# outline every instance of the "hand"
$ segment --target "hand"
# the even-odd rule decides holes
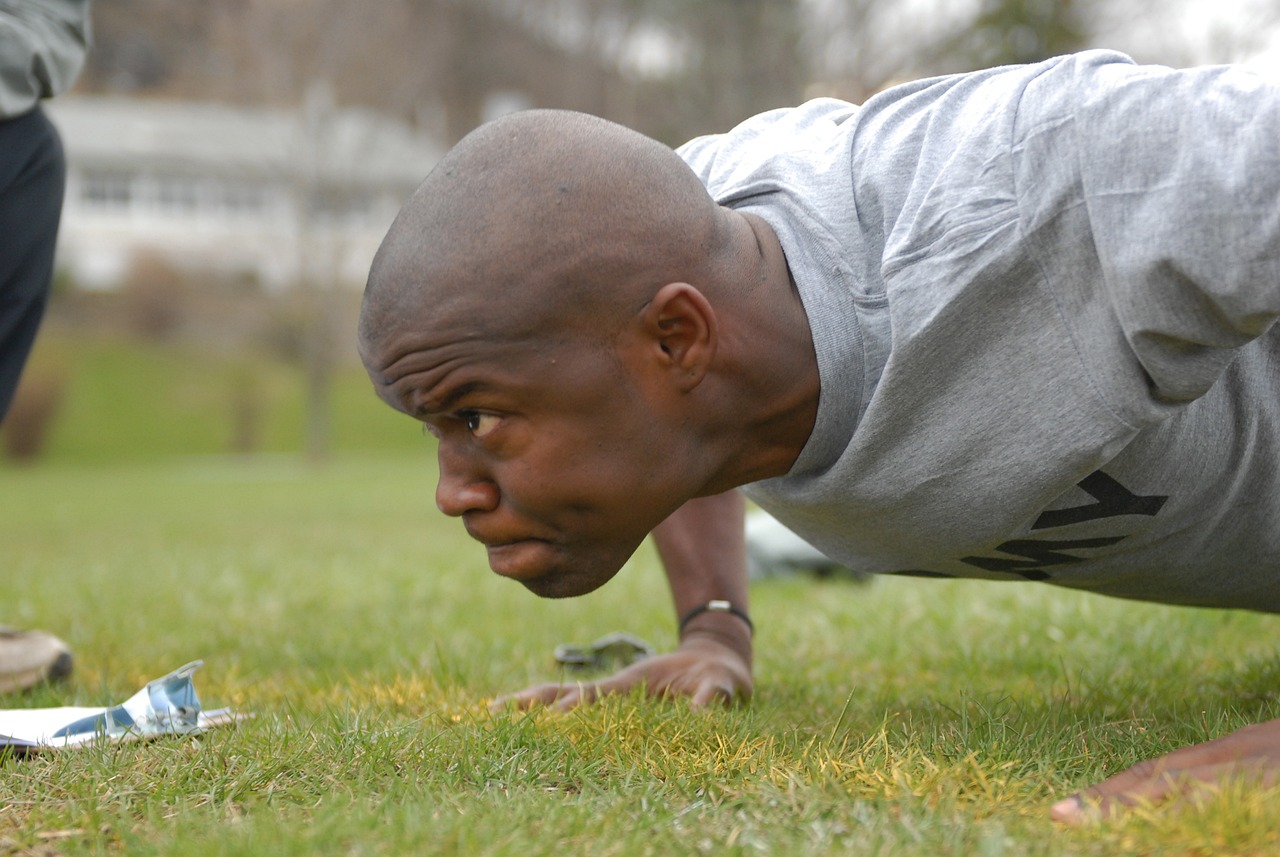
[[[1141,763],[1054,805],[1051,810],[1053,820],[1072,824],[1111,816],[1117,809],[1142,802],[1150,803],[1180,796],[1200,786],[1240,776],[1250,776],[1267,786],[1280,782],[1280,719],[1248,726],[1212,741],[1180,749],[1162,757]]]
[[[541,704],[564,710],[594,702],[603,695],[628,692],[635,687],[643,686],[651,697],[689,697],[693,706],[700,707],[716,702],[727,704],[738,698],[749,698],[752,690],[752,675],[749,652],[744,656],[739,647],[728,644],[723,638],[709,634],[690,633],[675,652],[646,658],[604,679],[594,682],[543,684],[494,700],[492,708],[508,707],[527,708]]]

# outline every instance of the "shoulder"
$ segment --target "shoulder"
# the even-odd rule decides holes
[[[697,137],[677,149],[677,153],[702,180],[715,197],[726,188],[749,186],[787,172],[786,162],[807,158],[811,153],[827,151],[842,138],[859,108],[851,103],[831,98],[821,98],[790,108],[777,109],[753,116],[724,133]]]

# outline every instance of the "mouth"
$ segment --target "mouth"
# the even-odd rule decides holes
[[[485,542],[490,567],[497,574],[523,583],[543,576],[550,571],[550,557],[551,545],[545,540],[531,538],[500,542]]]
[[[482,521],[463,518],[464,526],[471,537],[485,546],[489,567],[498,575],[517,582],[539,597],[556,599],[584,595],[598,588],[614,576],[638,545],[631,545],[624,551],[588,540],[566,538],[559,532],[551,538],[487,529]]]
[[[503,543],[486,544],[490,569],[498,575],[517,582],[539,597],[555,599],[580,596],[596,589],[608,578],[596,579],[564,565],[564,559],[553,544],[539,539],[525,539]]]

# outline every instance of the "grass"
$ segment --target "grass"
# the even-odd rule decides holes
[[[773,580],[753,587],[753,613],[758,625],[757,698],[749,705],[709,712],[633,697],[571,712],[489,713],[486,702],[497,694],[556,677],[554,645],[625,629],[666,648],[674,642],[670,607],[653,554],[646,546],[614,582],[584,599],[543,602],[487,572],[481,550],[433,510],[434,463],[427,440],[372,399],[359,372],[344,371],[335,390],[335,459],[321,468],[301,458],[296,369],[280,363],[259,364],[265,456],[226,456],[229,392],[244,364],[163,346],[44,340],[67,359],[73,387],[44,465],[0,468],[1,623],[53,630],[74,645],[79,663],[70,683],[0,697],[0,707],[110,704],[190,659],[207,661],[195,680],[206,707],[232,705],[254,718],[197,739],[173,739],[0,761],[0,856],[26,854],[495,854],[778,854],[955,855],[1272,854],[1280,850],[1273,819],[1279,792],[1230,785],[1196,805],[1142,809],[1096,827],[1062,830],[1046,818],[1052,800],[1142,759],[1280,714],[1274,618],[1134,604],[1037,586],[885,579],[864,587],[839,581]]]
[[[45,458],[53,462],[79,464],[162,461],[176,456],[221,455],[233,451],[238,424],[246,419],[245,410],[251,411],[251,441],[257,453],[291,453],[304,447],[304,371],[299,362],[261,351],[218,353],[178,343],[144,344],[116,337],[72,335],[54,331],[38,339],[28,374],[32,377],[55,375],[65,381],[65,399],[49,437]],[[329,411],[331,443],[335,450],[396,450],[407,452],[422,448],[421,436],[405,418],[377,402],[364,371],[349,353],[335,366]]]
[[[61,632],[79,653],[78,671],[70,684],[0,698],[0,707],[105,703],[122,700],[148,679],[199,656],[207,661],[196,682],[206,706],[233,705],[256,716],[237,727],[204,736],[0,761],[0,854],[562,854],[823,853],[965,855],[1164,853],[1265,854],[1280,848],[1273,822],[1276,792],[1230,787],[1202,806],[1139,811],[1095,828],[1059,830],[1046,819],[1051,799],[1143,758],[1280,712],[1273,621],[1267,617],[1132,604],[1030,586],[884,579],[870,586],[793,579],[758,584],[752,593],[759,626],[758,696],[751,705],[707,713],[635,697],[565,714],[489,713],[484,703],[496,693],[554,677],[552,647],[624,628],[669,647],[672,622],[655,560],[645,548],[609,587],[577,601],[545,602],[490,574],[458,526],[431,512],[432,463],[425,445],[416,456],[345,455],[324,469],[291,459],[183,460],[117,467],[70,464],[3,473],[0,524],[7,574],[4,620]]]

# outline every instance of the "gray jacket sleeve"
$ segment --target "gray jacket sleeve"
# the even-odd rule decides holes
[[[0,118],[12,117],[29,111],[41,100],[61,93],[69,88],[83,66],[90,39],[90,0],[0,0]]]
[[[1019,162],[1019,198],[1046,277],[1082,358],[1107,402],[1128,422],[1148,424],[1206,393],[1234,358],[1237,349],[1266,333],[1280,316],[1280,84],[1228,66],[1181,70],[1134,66],[1105,55],[1084,55],[1062,71],[1076,76],[1072,86],[1031,85],[1023,99],[1015,148]]]

